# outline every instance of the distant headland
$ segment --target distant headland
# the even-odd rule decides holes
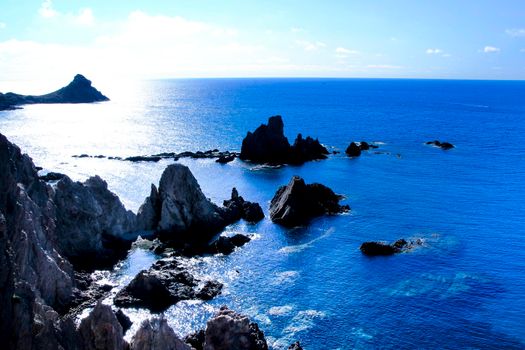
[[[109,101],[109,98],[105,96],[99,91],[91,85],[93,83],[81,74],[77,74],[72,81],[66,86],[48,94],[38,96],[26,95],[22,95],[9,92],[4,94],[0,92],[0,110],[6,110],[17,109],[20,105],[31,104],[72,103],[88,103],[105,101]]]

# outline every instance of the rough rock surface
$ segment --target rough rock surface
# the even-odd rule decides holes
[[[165,318],[152,318],[154,319],[144,321],[139,329],[133,337],[131,341],[131,350],[193,350],[190,346],[177,337],[177,336],[171,327],[169,327]]]
[[[224,227],[226,223],[219,208],[204,196],[198,183],[187,166],[179,164],[172,164],[166,168],[161,177],[158,192],[152,190],[152,194],[139,209],[138,222],[140,227],[147,230],[157,230],[165,233],[164,238],[178,239],[183,235],[186,240],[201,241],[209,241],[214,234]],[[159,217],[156,225],[150,225],[156,221],[155,214]],[[149,208],[161,208],[159,213]]]
[[[61,253],[65,256],[76,266],[83,268],[103,267],[110,266],[126,255],[127,249],[136,235],[125,235],[136,230],[136,215],[125,209],[118,197],[107,188],[107,183],[98,176],[91,177],[83,183],[73,181],[67,176],[57,182],[54,193],[54,202],[56,206],[57,220],[56,238]]]
[[[362,142],[351,142],[349,146],[347,148],[345,152],[349,157],[356,157],[360,156],[362,151],[366,151],[372,148],[376,149],[379,146],[372,144],[371,144],[365,141],[360,141]]]
[[[301,177],[294,176],[286,186],[281,186],[276,193],[273,198],[270,205],[270,216],[271,220],[284,226],[291,227],[307,223],[312,218],[326,214],[335,214],[345,212],[350,210],[349,206],[338,204],[342,197],[336,194],[329,188],[321,184],[316,183],[307,185]]]
[[[116,316],[109,305],[105,305],[99,302],[86,318],[83,319],[80,324],[78,329],[83,345],[84,350],[90,350],[113,349],[117,350],[126,349],[128,345],[123,338],[123,330]]]
[[[288,350],[303,350],[302,346],[301,346],[299,341],[296,342],[292,344],[288,347]]]
[[[417,239],[414,241],[408,241],[404,239],[400,239],[395,242],[391,244],[380,242],[370,241],[372,242],[365,242],[361,245],[360,249],[363,254],[370,256],[383,256],[392,255],[398,253],[406,252],[411,250],[418,246],[420,246],[424,243],[421,239]]]
[[[184,341],[191,346],[196,350],[203,350],[204,343],[205,341],[205,331],[201,329],[201,330],[198,331],[188,335],[185,337]]]
[[[257,163],[280,164],[301,164],[307,161],[319,159],[325,159],[328,152],[325,147],[320,144],[318,140],[314,140],[310,136],[305,139],[299,133],[292,147],[284,134],[284,126],[281,115],[269,117],[268,125],[262,124],[253,132],[248,132],[242,143],[241,152],[239,157],[244,160],[248,160]]]
[[[206,198],[195,178],[187,166],[179,164],[172,164],[166,168],[161,177],[158,189],[153,185],[150,194],[139,209],[137,217],[137,227],[142,230],[152,230],[157,232],[160,240],[170,247],[183,251],[186,255],[207,253],[207,247],[215,235],[228,225],[242,218],[250,222],[255,222],[260,220],[265,216],[258,204],[246,201],[238,195],[236,189],[232,190],[232,198],[224,202],[225,207],[219,207]]]
[[[268,348],[264,335],[256,323],[252,323],[248,317],[237,313],[223,306],[217,314],[211,319],[207,323],[205,334],[205,339],[204,350],[267,350]]]
[[[444,150],[448,150],[456,147],[452,144],[448,142],[440,142],[439,140],[435,140],[433,141],[429,141],[425,143],[428,145],[433,145],[440,148]]]
[[[1,94],[0,92],[0,110],[7,109],[12,109],[18,106],[26,104],[45,103],[87,103],[104,101],[108,101],[109,99],[91,85],[91,81],[87,79],[81,74],[77,74],[74,78],[73,81],[66,86],[54,92],[45,95],[37,96],[23,95],[11,93]]]
[[[195,290],[199,281],[197,280],[174,260],[158,260],[150,269],[141,271],[132,281],[115,296],[114,301],[115,305],[122,307],[143,307],[155,312],[161,312],[165,310],[170,306],[182,300],[196,299],[200,298],[206,300],[208,300],[219,294],[223,286],[218,282],[207,281],[204,286],[200,291]]]
[[[225,200],[222,205],[229,210],[228,211],[231,215],[230,221],[236,221],[242,218],[243,219],[249,222],[256,223],[264,218],[264,214],[259,204],[257,203],[247,201],[241,196],[239,196],[238,191],[233,187],[230,200]]]

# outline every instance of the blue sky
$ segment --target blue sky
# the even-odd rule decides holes
[[[262,1],[241,0],[205,1],[192,0],[162,1],[115,0],[111,1],[21,0],[1,0],[0,5],[0,81],[65,79],[80,71],[89,77],[124,78],[230,77],[358,77],[488,79],[525,79],[525,0],[452,0],[430,1],[421,0],[319,1],[296,0]]]

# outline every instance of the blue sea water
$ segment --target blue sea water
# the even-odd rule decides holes
[[[344,202],[353,208],[350,214],[319,218],[302,228],[286,229],[265,220],[253,226],[242,222],[228,227],[224,233],[251,233],[256,238],[230,255],[183,260],[199,276],[217,278],[225,284],[224,294],[209,302],[182,302],[165,312],[171,326],[181,335],[204,326],[207,319],[223,304],[248,315],[263,328],[271,348],[282,349],[298,339],[306,349],[525,349],[525,82],[506,81],[387,80],[373,79],[197,79],[150,81],[135,84],[98,86],[113,101],[88,105],[32,105],[21,110],[0,112],[0,131],[17,144],[46,170],[63,172],[80,181],[98,173],[131,210],[136,211],[149,192],[150,183],[157,183],[164,168],[174,161],[164,160],[158,163],[133,163],[102,159],[78,159],[70,156],[83,153],[122,156],[212,149],[239,150],[242,138],[272,115],[282,114],[286,133],[291,143],[299,132],[319,138],[329,149],[343,151],[326,159],[297,166],[266,168],[236,160],[224,166],[209,160],[180,160],[191,168],[206,195],[218,204],[228,198],[234,185],[247,200],[260,202],[267,215],[269,202],[278,187],[287,183],[293,174],[302,176],[307,182],[321,182],[346,197]],[[393,241],[401,238],[423,238],[425,245],[409,253],[388,257],[367,258],[358,251],[361,242],[371,240]],[[139,244],[116,270],[99,275],[120,287],[157,258]],[[353,140],[378,141],[380,154],[370,151],[355,159],[345,157],[344,149]],[[457,148],[447,151],[423,144],[433,139],[452,142]],[[143,310],[128,310],[136,325],[150,314]]]

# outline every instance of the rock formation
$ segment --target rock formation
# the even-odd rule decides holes
[[[116,316],[109,305],[105,305],[99,302],[87,317],[82,320],[79,326],[78,330],[84,350],[97,350],[106,349],[123,350],[128,348],[128,345],[123,338],[123,329]]]
[[[207,281],[202,289],[197,291],[196,289],[198,281],[174,260],[158,260],[150,269],[141,271],[132,281],[115,296],[114,303],[120,307],[142,307],[147,308],[154,312],[161,312],[165,310],[170,306],[182,300],[197,299],[209,300],[220,293],[223,284],[213,281]]]
[[[0,110],[13,109],[20,105],[42,103],[48,104],[53,103],[86,103],[108,101],[109,99],[91,85],[91,81],[85,78],[83,75],[77,74],[71,83],[64,87],[54,92],[44,95],[39,96],[21,95],[12,93],[0,94]]]
[[[291,227],[307,223],[312,218],[326,214],[335,214],[345,212],[350,210],[349,206],[338,204],[342,197],[336,194],[329,188],[321,184],[316,183],[307,185],[301,177],[294,176],[286,186],[281,186],[276,193],[271,201],[270,208],[270,216],[271,220],[284,226]]]
[[[223,306],[217,314],[211,319],[207,323],[205,334],[205,339],[204,350],[267,350],[268,348],[264,335],[256,323],[252,323],[248,317],[237,313]]]
[[[349,157],[356,157],[360,156],[362,151],[365,151],[370,149],[371,148],[378,148],[378,146],[377,145],[369,144],[368,142],[362,141],[360,142],[351,142],[349,146],[347,148],[345,152]]]
[[[133,337],[131,341],[131,350],[193,350],[190,346],[177,337],[177,336],[171,327],[167,323],[166,319],[162,317],[144,321],[139,329]]]
[[[258,127],[254,132],[248,132],[242,143],[241,153],[239,157],[244,160],[248,160],[257,163],[280,164],[301,164],[307,161],[319,159],[325,159],[329,152],[317,141],[308,136],[305,140],[300,133],[291,147],[284,133],[284,125],[281,116],[273,116],[269,118],[267,125],[263,124]]]
[[[73,181],[66,176],[56,183],[53,200],[56,206],[57,220],[56,238],[61,253],[77,266],[86,268],[110,266],[124,257],[132,241],[137,238],[137,234],[126,237],[126,233],[136,231],[136,216],[130,211],[126,210],[116,195],[108,190],[106,182],[97,176],[91,177],[83,183]]]
[[[232,199],[225,201],[225,207],[219,207],[206,198],[195,178],[187,166],[179,164],[172,164],[166,168],[161,177],[158,189],[152,185],[150,195],[139,209],[137,217],[138,227],[143,230],[152,230],[157,231],[162,241],[174,248],[194,248],[196,255],[206,251],[206,247],[215,235],[228,225],[242,218],[252,222],[258,221],[264,217],[262,210],[258,204],[246,201],[238,195],[237,190],[232,190]]]
[[[408,241],[404,239],[400,239],[395,242],[391,244],[380,242],[371,241],[369,242],[364,242],[360,247],[361,252],[365,255],[372,256],[386,256],[409,251],[413,249],[417,246],[421,246],[424,242],[420,239],[413,241]]]
[[[429,141],[425,143],[428,145],[433,145],[440,148],[444,150],[448,150],[456,147],[452,144],[448,142],[440,142],[439,140],[435,140],[433,141]]]

